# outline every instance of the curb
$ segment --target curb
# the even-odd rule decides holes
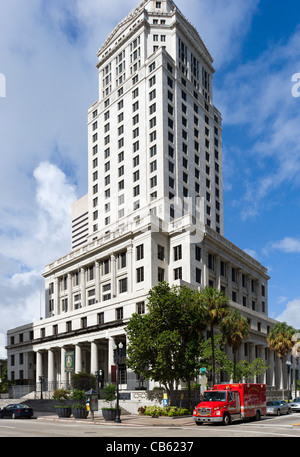
[[[81,423],[93,425],[116,426],[148,427],[155,427],[159,426],[162,427],[189,426],[193,426],[194,422],[191,416],[171,417],[165,417],[153,418],[149,416],[147,417],[137,417],[121,419],[121,423],[117,423],[113,421],[105,421],[102,417],[97,417],[93,420],[89,418],[83,420],[75,418],[60,418],[57,416],[48,415],[50,416],[40,416],[35,418],[39,420],[50,421],[56,421],[70,423]],[[183,424],[178,423],[178,419],[181,419],[185,421],[190,421]],[[173,418],[177,423],[170,423]]]

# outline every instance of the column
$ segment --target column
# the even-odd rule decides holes
[[[55,278],[54,281],[54,311],[55,315],[59,314],[60,313],[59,304],[59,282],[58,278]]]
[[[54,351],[50,349],[49,351],[48,349],[48,391],[52,392],[53,391],[54,391],[55,378],[54,361]]]
[[[108,382],[111,382],[111,366],[114,365],[115,365],[114,358],[114,348],[115,342],[113,337],[108,337]]]
[[[95,263],[95,297],[96,303],[99,303],[100,301],[100,264],[97,260]]]
[[[268,350],[268,356],[267,365],[270,365],[270,369],[268,370],[267,371],[267,384],[271,386],[275,386],[275,370],[274,353],[268,347],[267,352]]]
[[[85,277],[85,269],[83,268],[81,268],[80,272],[81,276],[80,280],[81,290],[81,307],[85,307],[86,305],[86,292],[85,288],[86,284]]]
[[[129,245],[127,249],[127,257],[128,275],[128,291],[130,294],[133,290],[133,270],[132,272],[133,262],[132,258],[133,256],[133,249],[132,244]]]
[[[116,258],[114,254],[112,254],[111,257],[111,288],[112,298],[114,298],[117,294],[116,274]]]
[[[61,349],[61,388],[67,389],[67,374],[65,371],[65,358],[66,350],[63,346]]]
[[[75,372],[77,373],[82,371],[82,356],[81,347],[77,344],[75,347]]]
[[[72,276],[73,275],[69,274],[67,276],[67,285],[68,307],[68,311],[72,311],[73,310],[72,289]]]
[[[203,245],[203,261],[204,259],[203,266],[203,286],[206,287],[208,286],[208,276],[209,278],[208,269],[208,254]]]
[[[227,296],[231,301],[232,299],[232,265],[229,261],[226,265],[227,273]]]
[[[215,262],[216,280],[216,288],[219,290],[221,290],[221,278],[220,261],[220,257],[221,256],[217,255],[215,257]]]
[[[36,353],[36,383],[39,385],[40,382],[39,377],[43,375],[43,360],[42,353],[38,351]]]
[[[257,305],[256,309],[258,312],[262,312],[262,301],[261,288],[261,284],[259,280],[258,279],[255,283],[256,289]]]
[[[91,369],[91,374],[93,374],[94,375],[97,370],[98,372],[98,348],[97,344],[93,341],[91,343],[91,359],[90,363]]]
[[[243,303],[243,297],[242,280],[242,269],[238,268],[237,271],[237,276],[238,292],[237,301],[241,306]]]

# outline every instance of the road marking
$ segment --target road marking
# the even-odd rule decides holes
[[[268,432],[252,431],[247,429],[247,433],[260,434],[266,435],[271,436],[269,435],[277,436],[292,437],[299,438],[299,436],[297,435],[276,433],[274,432]],[[230,426],[230,431],[241,431],[241,429],[234,429],[231,427]]]

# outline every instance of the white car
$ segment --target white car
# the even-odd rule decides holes
[[[292,411],[295,412],[300,412],[300,397],[298,397],[294,399],[289,405]]]

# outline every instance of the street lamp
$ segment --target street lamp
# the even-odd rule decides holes
[[[97,370],[95,373],[97,385],[97,388],[98,398],[100,398],[99,383],[101,383],[100,388],[102,388],[102,384],[103,370]]]
[[[291,363],[290,361],[286,361],[287,371],[287,375],[288,387],[287,385],[288,389],[288,402],[290,399],[290,375]]]
[[[41,396],[40,398],[42,401],[43,397],[43,387],[44,377],[42,374],[40,377],[39,375],[39,379],[41,386]]]
[[[122,358],[122,354],[123,344],[120,342],[117,347],[115,344],[114,348],[115,350],[115,354],[114,359],[117,366],[117,380],[116,378],[117,386],[117,396],[116,415],[115,422],[118,423],[120,423],[121,422],[119,409],[119,366]]]

